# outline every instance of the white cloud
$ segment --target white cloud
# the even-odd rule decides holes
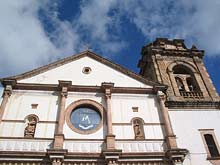
[[[105,54],[111,55],[109,54],[117,52],[119,51],[126,47],[126,42],[119,38],[117,31],[118,32],[120,32],[120,26],[119,17],[113,13],[111,14],[109,13],[113,11],[112,10],[116,8],[117,2],[116,0],[95,0],[91,1],[82,1],[80,9],[80,13],[79,16],[74,22],[77,26],[78,31],[82,37],[86,37],[86,42],[92,46],[94,46],[94,49],[98,49]]]
[[[209,1],[193,0],[195,1],[187,0],[176,1],[170,0],[165,1],[161,0],[156,0],[152,1],[140,0],[135,1],[129,0],[124,1],[119,1],[118,7],[123,11],[123,14],[128,16],[130,20],[143,34],[147,39],[153,40],[157,37],[181,38],[185,38],[191,45],[193,42],[197,45],[202,49],[205,49],[209,55],[216,55],[220,54],[220,16],[220,1],[218,0]]]
[[[120,29],[122,29],[121,22],[126,17],[147,39],[152,41],[157,37],[180,38],[184,38],[190,44],[195,44],[200,48],[206,50],[209,55],[217,55],[220,51],[220,16],[220,0],[207,1],[195,0],[194,1],[188,0],[182,0],[178,1],[170,0],[165,1],[163,0],[135,0],[137,1],[129,0],[120,1],[112,0],[94,0],[92,1],[84,1],[81,5],[81,12],[78,19],[76,19],[78,26],[90,34],[91,42],[98,44],[98,47],[102,50],[101,45],[105,44],[107,49],[112,47],[112,43],[119,46],[114,50],[116,52],[122,49],[126,46],[127,42],[122,39],[124,38],[114,38],[114,36],[122,36]],[[117,14],[108,14],[115,10]],[[108,30],[113,26],[113,30]]]
[[[204,49],[211,55],[216,54],[220,54],[220,1],[218,0],[207,1],[195,0],[182,0],[178,1],[170,0],[165,1],[161,0],[126,0],[122,1],[114,0],[105,0],[81,1],[79,8],[80,10],[76,17],[72,20],[66,20],[64,21],[59,19],[58,4],[56,0],[52,2],[48,0],[41,1],[31,0],[18,0],[14,1],[0,1],[0,66],[5,69],[0,69],[0,77],[8,75],[17,74],[44,64],[61,57],[66,56],[84,49],[83,45],[88,44],[92,47],[94,51],[102,52],[102,54],[109,55],[119,52],[129,45],[129,41],[125,40],[122,33],[123,28],[128,28],[123,26],[124,21],[129,20],[131,24],[145,36],[146,40],[153,40],[157,37],[185,38],[191,45],[193,41],[199,48]],[[44,14],[45,20],[38,14],[41,9]],[[45,28],[45,22],[53,27],[52,29]]]
[[[209,54],[218,55],[220,54],[220,25],[220,2],[219,0],[205,1],[195,0],[193,4],[191,1],[187,1],[184,3],[188,3],[187,6],[191,4],[194,11],[189,20],[185,29],[187,36],[194,36],[195,39],[199,46],[205,49]]]
[[[78,39],[71,26],[68,22],[63,22],[58,19],[54,16],[50,21],[54,24],[56,24],[56,27],[54,31],[48,35],[43,26],[42,22],[40,21],[38,13],[40,9],[45,10],[47,13],[46,9],[49,8],[47,1],[23,0],[19,0],[15,1],[0,1],[0,20],[1,24],[0,33],[0,66],[5,69],[0,71],[0,75],[5,76],[11,74],[19,73],[25,70],[32,69],[37,66],[41,65],[47,62],[52,59],[56,59],[60,54],[64,55],[65,53],[68,55],[75,50],[76,43]]]

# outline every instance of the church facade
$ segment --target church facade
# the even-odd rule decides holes
[[[220,138],[220,127],[218,123],[220,116],[220,99],[211,81],[202,61],[204,52],[194,46],[190,49],[186,48],[183,40],[170,40],[163,38],[158,38],[152,43],[143,47],[141,59],[138,64],[140,71],[138,75],[90,51],[86,51],[19,75],[0,79],[4,89],[0,109],[0,164],[24,164],[83,165],[193,165],[220,164],[220,150],[219,146]]]

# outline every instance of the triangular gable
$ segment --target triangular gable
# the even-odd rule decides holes
[[[128,70],[123,67],[108,60],[90,51],[86,51],[79,54],[65,58],[63,59],[47,65],[33,70],[16,76],[5,78],[3,79],[16,79],[18,83],[22,83],[45,84],[58,84],[58,80],[63,80],[72,81],[72,85],[83,85],[96,86],[100,86],[102,82],[111,82],[115,83],[115,86],[128,87],[150,87],[157,85],[161,85],[161,84],[147,80],[141,76],[135,73]],[[82,71],[84,67],[91,67],[91,74],[84,74]]]

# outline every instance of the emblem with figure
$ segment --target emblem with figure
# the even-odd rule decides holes
[[[79,107],[79,108],[74,109],[71,115],[71,121],[74,127],[82,131],[86,131],[96,129],[96,128],[99,124],[101,120],[101,117],[99,113],[94,109],[90,107]]]

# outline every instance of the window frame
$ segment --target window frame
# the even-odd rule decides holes
[[[214,129],[199,129],[202,139],[203,143],[205,147],[205,149],[207,153],[207,159],[220,159],[220,148],[216,137],[214,131]],[[219,154],[219,156],[211,156],[210,149],[209,151],[208,145],[205,138],[205,134],[206,136],[207,134],[211,135],[213,139],[216,146],[217,150]]]
[[[87,135],[87,134],[91,134],[97,132],[102,126],[103,128],[104,122],[104,107],[100,104],[93,100],[87,99],[83,99],[73,102],[66,108],[66,112],[65,116],[66,122],[70,129],[77,133]],[[86,131],[81,130],[76,128],[73,124],[71,120],[71,113],[79,107],[84,106],[84,105],[94,107],[95,111],[96,109],[99,114],[100,114],[101,118],[99,125],[94,129]]]

